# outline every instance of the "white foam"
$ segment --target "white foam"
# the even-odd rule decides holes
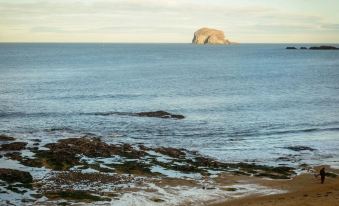
[[[156,165],[151,167],[151,172],[155,173],[159,173],[164,175],[168,177],[175,178],[186,178],[199,179],[201,178],[201,174],[197,173],[183,173],[178,171],[166,169],[160,166]]]
[[[119,200],[112,200],[111,205],[131,206],[154,205],[159,205],[168,206],[185,204],[200,205],[206,205],[207,202],[219,201],[223,201],[229,199],[237,198],[254,194],[265,195],[284,193],[285,191],[274,189],[268,188],[263,186],[252,184],[238,184],[227,187],[208,187],[213,189],[204,189],[201,187],[190,187],[186,186],[168,187],[160,187],[153,184],[149,184],[149,187],[144,189],[151,189],[157,192],[147,192],[144,190],[137,192],[130,193],[126,193],[121,196]],[[222,190],[230,187],[235,188],[237,191],[228,191]]]

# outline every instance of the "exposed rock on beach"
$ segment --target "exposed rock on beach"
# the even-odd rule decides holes
[[[13,137],[1,134],[0,135],[0,141],[12,141],[16,139]]]
[[[0,179],[6,182],[1,187],[9,188],[13,193],[22,193],[30,187],[36,194],[32,194],[30,201],[35,201],[44,196],[43,204],[54,204],[61,200],[76,203],[87,203],[95,201],[110,203],[113,198],[118,199],[133,191],[144,191],[152,185],[152,187],[162,187],[158,184],[174,185],[176,187],[181,184],[188,185],[193,189],[197,187],[204,188],[203,192],[210,190],[214,191],[219,184],[216,179],[206,185],[201,185],[203,179],[220,178],[219,174],[230,175],[237,177],[249,177],[277,179],[289,179],[295,175],[294,169],[286,166],[279,166],[275,167],[242,162],[236,163],[227,163],[202,155],[197,152],[184,149],[168,147],[148,147],[141,144],[133,145],[121,143],[111,144],[103,142],[100,138],[88,135],[84,137],[61,139],[53,143],[49,143],[37,148],[26,147],[32,155],[28,158],[19,151],[2,151],[7,161],[15,161],[25,166],[34,173],[34,170],[43,170],[46,174],[39,178],[28,172],[9,169],[0,169]],[[226,187],[225,191],[236,193],[238,189]],[[165,201],[157,197],[149,197],[150,201]],[[12,185],[20,181],[23,185]],[[309,149],[301,146],[296,149]],[[335,178],[335,174],[330,177]],[[151,191],[155,188],[146,190]]]
[[[32,183],[33,179],[29,172],[27,172],[16,170],[10,169],[0,168],[0,179],[9,183],[13,183],[18,182],[29,184]]]
[[[16,150],[21,150],[25,149],[25,148],[27,144],[26,142],[11,142],[13,143],[3,144],[0,146],[0,151]]]

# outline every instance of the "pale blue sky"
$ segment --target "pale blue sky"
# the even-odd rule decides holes
[[[0,42],[7,42],[174,42],[190,42],[194,31],[202,27],[210,27],[223,30],[228,38],[232,41],[243,43],[247,42],[270,43],[288,43],[292,42],[319,43],[339,43],[339,0],[333,0],[211,0],[207,1],[197,0],[52,0],[0,0]]]

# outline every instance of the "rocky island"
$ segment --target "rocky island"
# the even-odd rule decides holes
[[[334,46],[328,46],[324,45],[326,46],[314,46],[309,48],[309,50],[339,50],[339,48],[338,48]],[[286,49],[291,50],[295,50],[298,48],[290,46],[289,46],[287,47],[286,48]],[[308,48],[306,47],[300,47],[301,50],[305,50]]]
[[[194,44],[204,44],[223,45],[228,45],[232,43],[227,39],[225,39],[225,36],[223,31],[215,29],[207,28],[201,28],[194,33],[194,36],[192,42]]]

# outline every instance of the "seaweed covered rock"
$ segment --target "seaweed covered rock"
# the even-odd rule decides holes
[[[45,145],[49,150],[40,150],[34,151],[36,159],[23,159],[21,162],[26,165],[31,166],[45,166],[52,169],[59,170],[67,170],[72,167],[76,165],[81,165],[80,160],[82,156],[93,158],[99,157],[103,158],[112,156],[117,155],[128,158],[140,158],[146,153],[143,151],[134,149],[131,145],[127,144],[119,145],[111,145],[101,141],[99,138],[89,137],[83,137],[81,138],[72,138],[59,140],[58,142]]]
[[[84,137],[82,138],[72,138],[59,140],[57,143],[53,143],[45,145],[45,147],[49,148],[51,152],[52,151],[56,153],[75,154],[81,154],[85,155],[89,157],[109,157],[113,152],[115,148],[103,142],[98,138],[90,138]]]
[[[27,144],[26,142],[12,142],[14,143],[2,144],[0,147],[0,151],[6,151],[17,150],[21,150],[25,149],[25,148]]]
[[[54,191],[46,192],[44,195],[50,199],[61,199],[72,200],[76,200],[84,202],[103,201],[109,201],[112,199],[105,197],[107,198],[96,195],[94,195],[88,192],[75,190],[67,190],[63,191]]]
[[[176,148],[166,147],[159,147],[161,148],[156,148],[155,151],[156,152],[166,155],[171,156],[169,157],[177,158],[185,156],[185,152],[184,152],[181,150]]]
[[[23,183],[28,184],[32,183],[33,179],[29,172],[22,171],[11,169],[0,168],[0,179],[7,182],[8,183],[12,183],[19,182]]]
[[[0,141],[12,141],[16,139],[13,137],[2,134],[0,134]]]
[[[57,170],[66,170],[75,165],[80,164],[80,156],[83,155],[90,157],[107,157],[111,156],[114,152],[115,147],[109,145],[103,142],[97,138],[90,138],[84,137],[82,138],[72,138],[59,140],[57,143],[53,143],[45,145],[50,150],[40,150],[36,152],[37,161],[43,162],[46,167]]]

